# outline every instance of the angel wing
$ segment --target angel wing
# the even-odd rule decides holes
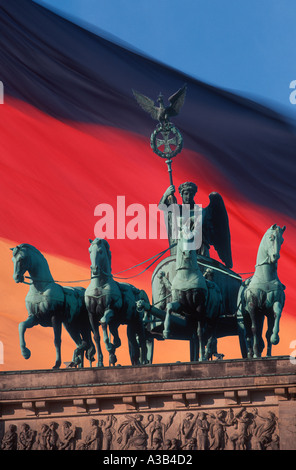
[[[170,116],[174,116],[178,114],[184,103],[186,95],[187,88],[187,84],[185,84],[185,85],[171,96],[168,100],[170,103],[168,110],[167,110]]]
[[[142,108],[143,109],[150,114],[153,119],[157,120],[158,118],[158,108],[155,104],[153,100],[138,92],[134,90],[132,90],[135,97],[138,103]]]
[[[205,237],[210,245],[214,246],[221,260],[225,263],[226,267],[231,268],[233,267],[231,248],[231,242],[228,216],[223,199],[220,194],[213,192],[209,195],[210,203],[203,211],[203,229],[205,232]]]

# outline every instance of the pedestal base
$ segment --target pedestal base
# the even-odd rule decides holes
[[[289,356],[249,360],[210,361],[201,363],[184,363],[126,367],[0,372],[0,437],[3,449],[35,449],[150,450],[199,450],[296,449],[296,386],[295,365],[291,364]]]

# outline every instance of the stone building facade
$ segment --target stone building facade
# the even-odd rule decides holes
[[[166,364],[145,366],[4,372],[0,373],[0,442],[3,450],[180,450],[267,450],[296,449],[296,386],[295,365],[291,364],[289,357],[274,357],[265,359],[214,361],[199,363]]]

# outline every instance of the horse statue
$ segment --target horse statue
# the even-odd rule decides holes
[[[78,363],[82,368],[84,351],[91,364],[94,359],[95,349],[91,336],[91,329],[87,312],[84,300],[84,293],[85,289],[81,287],[63,287],[55,282],[51,274],[47,261],[41,252],[32,245],[23,243],[11,249],[13,252],[13,261],[14,267],[13,278],[16,283],[22,283],[31,284],[25,300],[28,313],[28,318],[19,324],[19,334],[21,353],[25,359],[29,359],[31,355],[30,350],[26,347],[25,336],[26,329],[31,328],[36,325],[40,325],[44,327],[52,327],[54,331],[54,343],[56,350],[56,361],[53,367],[55,369],[60,367],[61,363],[61,332],[63,324],[77,346],[73,358],[74,363]],[[24,279],[24,274],[28,271],[31,282],[27,283]],[[97,354],[100,354],[100,347]]]
[[[265,315],[267,318],[268,326],[266,334],[267,346],[267,356],[271,356],[272,345],[279,344],[279,324],[282,312],[285,302],[285,286],[280,282],[277,272],[277,263],[280,256],[280,249],[283,242],[283,234],[286,228],[285,226],[282,228],[275,224],[267,230],[262,239],[258,251],[254,275],[244,283],[240,289],[238,297],[238,307],[244,319],[248,352],[248,357],[260,357],[264,348],[264,342],[262,338],[263,325]]]
[[[100,324],[102,325],[104,342],[109,355],[109,364],[114,366],[117,361],[115,351],[121,344],[118,332],[119,325],[127,325],[127,332],[130,356],[132,365],[136,365],[140,363],[147,364],[146,339],[142,313],[138,311],[136,302],[142,299],[149,301],[146,293],[129,284],[115,281],[111,272],[111,253],[109,244],[105,239],[97,238],[94,240],[90,240],[90,245],[89,249],[91,264],[91,281],[85,292],[85,301],[89,316],[90,322],[93,332],[95,343],[98,339],[98,329]],[[110,333],[113,337],[113,343],[111,343],[108,334],[108,328]]]
[[[177,243],[176,262],[176,274],[172,281],[171,287],[172,301],[167,304],[164,324],[163,337],[166,339],[170,337],[170,330],[172,317],[172,313],[180,313],[186,320],[186,322],[192,332],[193,344],[199,344],[199,351],[194,354],[201,361],[210,357],[210,347],[213,341],[215,332],[215,324],[221,312],[222,306],[222,296],[219,288],[217,284],[206,279],[201,270],[197,261],[197,254],[195,249],[190,249],[186,238],[182,230]]]

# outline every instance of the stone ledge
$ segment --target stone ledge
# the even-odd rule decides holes
[[[238,449],[240,441],[236,441],[239,428],[237,423],[248,421],[253,438],[242,446],[248,448],[269,448],[294,449],[296,445],[291,437],[296,431],[296,371],[288,356],[250,360],[211,361],[200,363],[188,363],[166,364],[132,367],[72,369],[28,371],[12,371],[0,373],[0,440],[9,430],[11,425],[17,429],[18,436],[22,433],[34,431],[36,436],[42,434],[51,424],[62,434],[65,421],[72,430],[76,448],[83,445],[83,439],[94,426],[104,427],[111,423],[117,436],[112,445],[114,450],[122,448],[120,431],[133,422],[136,427],[144,426],[142,434],[147,436],[141,445],[143,450],[153,445],[149,432],[144,430],[170,427],[166,435],[172,441],[178,436],[181,440],[182,428],[191,416],[192,424],[203,418],[213,425],[223,417],[228,432],[231,445]],[[264,425],[269,419],[274,423],[269,440],[263,436]],[[103,440],[98,446],[103,449],[106,444]],[[198,424],[193,426],[198,437]],[[229,425],[232,416],[239,416]],[[90,423],[90,417],[98,424]],[[130,437],[130,449],[134,441]],[[258,431],[254,431],[254,425],[258,426]],[[36,449],[38,439],[33,443]],[[187,445],[194,445],[185,439]]]

